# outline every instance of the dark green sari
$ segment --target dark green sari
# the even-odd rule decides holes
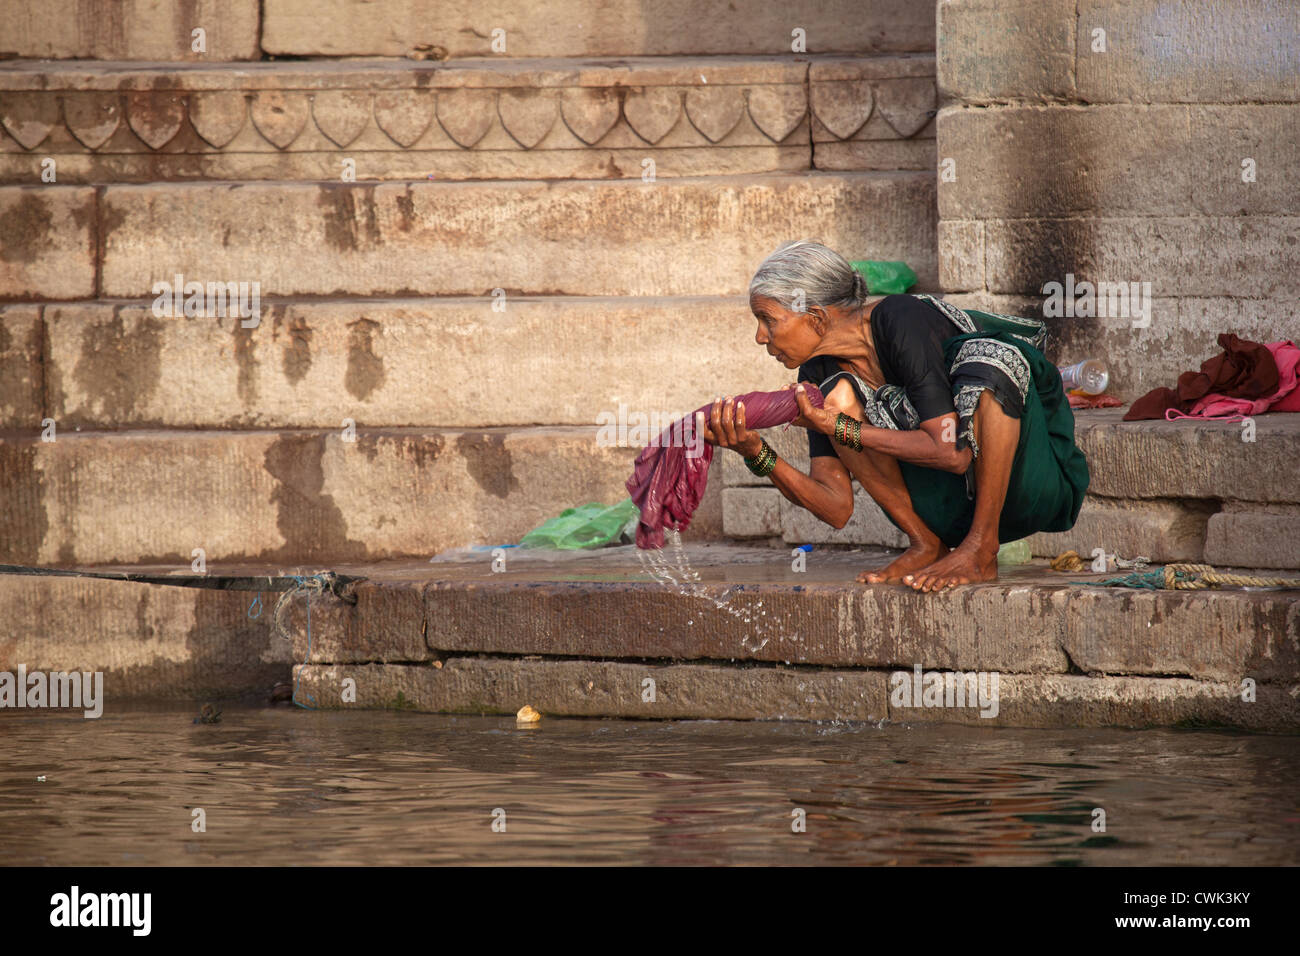
[[[1038,320],[961,309],[927,295],[918,295],[946,315],[961,332],[944,342],[944,362],[948,367],[959,424],[958,448],[969,446],[978,457],[973,418],[982,392],[988,389],[1012,416],[1019,412],[1019,437],[998,531],[1000,543],[1017,540],[1037,532],[1069,531],[1077,519],[1090,479],[1086,458],[1074,442],[1074,420],[1058,369],[1042,354],[1047,328]],[[970,531],[975,509],[974,466],[963,476],[899,461],[900,469],[917,514],[948,547],[957,547]],[[895,429],[917,429],[921,421],[899,385],[886,385],[874,390],[857,378],[867,419],[874,426]]]
[[[1074,442],[1074,420],[1057,368],[1036,349],[1011,333],[979,331],[956,336],[945,343],[945,360],[953,367],[963,344],[976,339],[989,340],[1017,349],[1029,365],[1030,383],[1024,397],[1018,442],[998,531],[1000,542],[1015,541],[1037,532],[1060,532],[1072,528],[1078,516],[1090,478],[1086,459]],[[900,462],[900,468],[917,514],[950,548],[959,545],[970,529],[975,510],[966,476]]]

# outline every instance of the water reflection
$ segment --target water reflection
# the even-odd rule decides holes
[[[1296,785],[1300,754],[1294,737],[1163,731],[1046,731],[893,725],[545,720],[537,730],[518,732],[510,718],[227,708],[219,725],[192,725],[190,709],[109,712],[94,722],[53,712],[0,715],[0,853],[10,864],[392,864],[459,863],[834,864],[1263,865],[1300,863]],[[506,810],[506,833],[492,832],[492,809]],[[205,811],[207,832],[191,832],[194,807]],[[791,832],[793,810],[806,813],[806,833]],[[1106,832],[1091,828],[1095,808],[1106,810]]]

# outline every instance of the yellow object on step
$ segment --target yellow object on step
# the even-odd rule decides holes
[[[1050,561],[1051,570],[1065,572],[1075,572],[1082,571],[1087,565],[1075,550],[1067,550]]]

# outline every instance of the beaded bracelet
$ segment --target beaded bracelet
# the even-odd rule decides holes
[[[861,430],[862,422],[841,412],[837,416],[834,429],[834,437],[837,442],[856,451],[863,451],[863,446],[861,440]]]
[[[754,457],[745,457],[744,462],[753,475],[759,477],[766,477],[774,470],[778,457],[775,452],[764,439],[760,439],[762,446],[759,452]]]

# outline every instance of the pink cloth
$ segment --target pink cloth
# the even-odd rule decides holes
[[[1300,350],[1294,343],[1287,340],[1265,344],[1277,364],[1280,385],[1272,394],[1254,400],[1227,396],[1221,393],[1210,393],[1200,398],[1185,416],[1174,409],[1166,411],[1166,420],[1190,418],[1234,420],[1267,412],[1300,412]]]
[[[695,444],[695,412],[704,412],[706,428],[712,405],[711,401],[667,428],[660,434],[660,445],[647,445],[637,457],[632,475],[626,483],[627,490],[640,511],[635,544],[642,549],[663,548],[665,527],[681,531],[687,527],[704,494],[715,445],[702,442],[701,454],[693,458],[687,454]],[[793,389],[774,392],[752,392],[733,397],[735,401],[744,403],[747,430],[763,429],[790,422],[799,415]],[[815,385],[804,383],[807,396],[814,407],[823,408],[823,396]]]

